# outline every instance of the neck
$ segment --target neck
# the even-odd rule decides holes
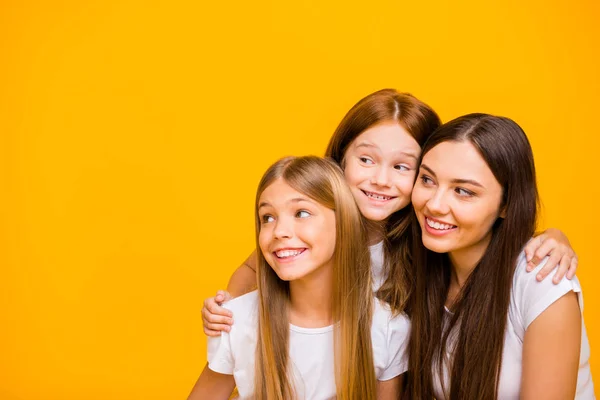
[[[381,241],[385,238],[385,227],[386,221],[378,221],[366,220],[367,235],[368,245],[371,246]]]
[[[320,268],[304,278],[290,281],[290,308],[289,321],[294,325],[307,328],[315,328],[328,326],[332,324],[332,317],[333,273],[333,268],[329,265]]]

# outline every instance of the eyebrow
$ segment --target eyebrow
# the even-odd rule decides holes
[[[463,184],[469,184],[482,188],[484,188],[484,186],[478,182],[474,180],[468,179],[454,179],[453,178],[452,183]],[[421,164],[420,168],[424,169],[430,173],[433,177],[437,177],[434,171],[426,165],[425,164]]]
[[[364,147],[368,148],[372,148],[376,150],[380,151],[380,148],[374,144],[369,142],[361,142],[354,147],[357,148]],[[400,151],[399,153],[406,156],[413,158],[418,161],[419,157],[413,153],[405,151]]]
[[[288,201],[288,203],[309,202],[311,202],[311,201],[307,199],[302,197],[297,197],[299,198],[293,198]],[[259,209],[262,207],[272,206],[270,203],[266,202],[261,202],[258,207]]]
[[[355,145],[356,148],[363,147],[379,149],[379,147],[369,142],[364,142],[364,141],[360,143]]]

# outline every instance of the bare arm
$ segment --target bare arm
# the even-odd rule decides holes
[[[377,382],[377,400],[398,400],[401,390],[403,384],[404,374],[398,376],[389,380]]]
[[[228,292],[222,291],[218,291],[216,296],[206,299],[202,311],[203,325],[204,331],[207,336],[219,336],[222,331],[229,331],[230,327],[233,323],[233,316],[231,312],[220,305],[233,297],[237,297],[256,289],[256,264],[257,266],[256,252],[253,252],[244,262],[240,267],[238,267],[231,277],[228,286]]]
[[[576,255],[566,235],[561,231],[555,228],[551,228],[538,235],[527,244],[524,250],[526,254],[528,263],[526,271],[530,272],[547,256],[549,257],[543,268],[538,272],[536,277],[538,281],[545,279],[552,271],[557,269],[552,281],[556,284],[566,275],[568,279],[572,279],[576,272],[578,260]]]
[[[218,373],[210,370],[207,364],[201,374],[193,388],[187,400],[228,400],[235,387],[235,383],[233,375],[227,375]]]
[[[523,370],[521,386],[521,399],[561,399],[574,398],[576,389],[581,341],[581,314],[575,292],[569,292],[555,302],[538,316],[529,326],[526,331],[523,346]]]
[[[256,276],[257,260],[256,251],[254,251],[232,275],[229,281],[227,289],[232,297],[238,297],[251,291],[256,288]]]

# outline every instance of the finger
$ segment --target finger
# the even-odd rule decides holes
[[[212,330],[205,328],[204,329],[205,336],[206,335],[210,337],[217,337],[221,335],[221,331]]]
[[[233,320],[231,317],[231,312],[226,309],[222,310],[229,312],[230,315],[224,315],[215,313],[211,313],[207,308],[203,308],[201,312],[203,323],[205,325],[212,323],[218,323],[233,324]]]
[[[225,302],[231,300],[232,298],[231,294],[227,291],[220,291],[220,295],[221,293],[223,296],[223,301]]]
[[[204,303],[204,308],[209,308],[209,306],[219,305],[220,303],[219,299],[218,298],[218,294],[213,297],[210,297],[204,300],[203,305]]]
[[[210,314],[214,314],[219,315],[231,317],[233,313],[229,310],[225,308],[220,306],[215,302],[213,301],[214,302],[209,302],[205,307]]]
[[[204,328],[207,324],[210,324],[210,321],[207,319],[210,314],[207,310],[203,308],[202,311],[202,320]]]
[[[555,269],[559,263],[561,259],[561,256],[557,253],[552,253],[548,258],[545,264],[538,272],[536,276],[537,281],[541,281],[547,277],[549,273]]]
[[[553,238],[549,238],[544,240],[534,253],[531,262],[536,266],[547,256],[552,254],[556,254],[556,256],[561,257],[564,255],[564,248],[561,244],[560,246]],[[555,264],[558,263],[558,258]]]
[[[568,273],[567,272],[567,277],[568,279],[572,279],[575,275],[577,269],[578,263],[578,259],[576,256],[572,258],[571,261]]]
[[[543,234],[534,238],[528,242],[524,249],[526,255],[526,259],[529,263],[533,257],[536,249],[540,246],[543,241]]]
[[[568,269],[570,265],[571,257],[570,257],[566,255],[562,257],[556,273],[554,274],[553,281],[554,284],[558,284],[563,278],[568,270]]]
[[[207,326],[210,324],[223,324],[232,325],[233,323],[233,319],[227,316],[217,315],[219,314],[213,314],[207,313],[207,315],[202,319],[206,322],[205,326]]]
[[[209,323],[211,324],[206,324],[204,327],[205,330],[220,331],[218,332],[224,331],[228,332],[231,330],[231,326],[226,324],[219,324]]]

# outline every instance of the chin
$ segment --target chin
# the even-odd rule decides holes
[[[282,269],[275,271],[280,280],[284,281],[288,281],[288,282],[304,278],[305,277],[310,274],[311,270],[307,270],[299,266],[295,266],[291,268],[287,267],[283,267]]]
[[[377,222],[381,222],[386,220],[389,216],[390,215],[381,215],[377,214],[375,215],[368,213],[363,213],[363,215],[367,220]]]
[[[422,242],[425,248],[436,253],[447,253],[453,250],[450,246],[439,239],[433,238],[423,235],[422,238]]]
[[[276,272],[276,273],[280,280],[285,281],[291,281],[297,279],[297,276],[288,273]]]
[[[371,221],[379,222],[384,221],[389,218],[392,213],[382,210],[374,210],[368,209],[366,210],[360,210],[362,215],[367,219]]]
[[[295,281],[296,277],[292,276],[285,276],[281,277],[280,275],[280,280],[287,282]]]

